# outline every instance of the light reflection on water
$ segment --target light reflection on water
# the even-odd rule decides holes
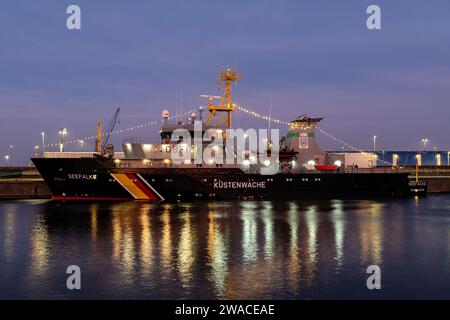
[[[308,248],[306,258],[307,263],[305,268],[307,287],[311,286],[313,281],[315,277],[317,253],[318,247],[317,239],[318,219],[319,219],[317,210],[317,206],[309,206],[306,210],[305,217],[306,221],[307,235],[308,233],[307,244]]]
[[[255,212],[257,204],[253,202],[245,202],[241,204],[242,209],[241,214],[241,218],[243,222],[242,243],[243,255],[243,259],[246,264],[252,263],[256,258],[258,253],[257,240],[257,224]]]
[[[196,228],[192,226],[191,219],[191,211],[190,213],[191,205],[186,206],[181,214],[180,220],[181,220],[182,227],[178,244],[178,260],[177,264],[181,282],[183,288],[190,288],[192,284],[193,271],[193,267],[195,262],[196,256],[196,233],[195,235]]]
[[[149,211],[149,206],[142,206],[139,218],[141,226],[141,232],[140,239],[141,237],[140,246],[139,254],[140,252],[141,273],[143,277],[147,277],[151,274],[153,261],[153,254],[152,250],[153,250],[152,238],[151,221]]]
[[[331,204],[332,208],[332,221],[334,226],[335,242],[336,253],[335,254],[335,259],[337,263],[337,268],[340,269],[344,262],[344,245],[345,227],[345,223],[343,205],[342,201],[333,200]]]
[[[367,265],[372,264],[381,266],[382,262],[383,238],[383,230],[382,228],[384,216],[382,213],[383,205],[378,203],[370,203],[367,208],[358,210],[357,213],[361,216],[358,222],[359,232],[361,244],[361,256],[362,264]]]
[[[5,261],[10,261],[14,254],[15,246],[14,244],[16,239],[16,218],[17,204],[9,204],[5,206],[3,214],[4,222],[4,229],[0,231],[4,234],[4,240],[3,247],[4,257]]]
[[[289,243],[289,249],[287,266],[288,282],[288,288],[294,295],[298,294],[301,284],[301,257],[299,253],[298,232],[299,227],[298,216],[298,205],[294,202],[290,202],[288,208],[288,220],[290,236]]]
[[[49,236],[48,227],[45,223],[45,220],[43,216],[39,216],[33,229],[31,235],[31,260],[32,260],[30,265],[32,278],[37,277],[41,275],[46,275],[48,269],[50,249],[50,241]]]
[[[158,244],[160,249],[161,272],[164,280],[167,281],[171,278],[173,267],[172,252],[173,248],[171,230],[171,220],[170,213],[173,207],[169,204],[165,204],[163,207],[163,211],[161,217],[162,222],[160,243]]]
[[[3,289],[0,297],[52,298],[73,297],[74,293],[65,289],[65,268],[71,264],[79,264],[83,275],[83,289],[75,297],[94,298],[218,298],[233,299],[270,298],[293,299],[297,298],[396,297],[416,297],[414,287],[420,288],[421,297],[449,297],[450,273],[446,265],[450,259],[450,215],[447,209],[450,205],[450,196],[440,196],[417,199],[381,200],[344,200],[272,202],[225,202],[170,204],[152,204],[139,202],[121,203],[69,204],[43,203],[33,206],[26,202],[0,202],[0,284]],[[386,289],[376,294],[365,288],[366,267],[373,264],[379,265],[385,272],[383,283]]]
[[[221,218],[216,216],[213,206],[209,206],[208,219],[209,220],[208,227],[208,235],[207,246],[210,270],[208,277],[212,284],[216,295],[219,298],[224,298],[225,292],[225,284],[228,274],[228,257],[229,251],[227,238],[227,232],[224,235],[223,228],[216,220]]]

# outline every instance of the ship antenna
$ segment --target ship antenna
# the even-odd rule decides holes
[[[270,92],[270,100],[269,109],[268,126],[268,140],[270,140],[271,136],[270,132],[271,128],[271,121],[272,105],[273,98],[272,96],[272,92]]]
[[[178,109],[179,107],[178,114],[178,119],[177,124],[181,122],[183,120],[181,120],[182,104],[182,88],[180,84],[179,91],[179,102]]]
[[[183,92],[181,90],[181,85],[180,87],[180,104],[177,106],[180,108],[179,113],[180,111],[179,115],[180,119],[181,122],[181,111],[183,107],[182,108],[183,104],[183,98],[182,94]]]
[[[175,103],[175,120],[177,124],[178,121],[178,93],[176,90],[175,95],[176,100]]]

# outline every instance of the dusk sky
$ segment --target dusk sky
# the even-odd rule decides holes
[[[236,66],[245,78],[234,87],[234,102],[261,113],[269,113],[270,91],[273,96],[273,118],[291,120],[301,114],[324,117],[321,125],[329,132],[359,148],[372,149],[372,135],[378,135],[378,148],[389,150],[415,150],[420,148],[420,139],[427,137],[430,141],[430,148],[450,149],[448,134],[450,126],[450,4],[449,0],[417,1],[345,0],[241,1],[163,1],[43,0],[37,1],[3,0],[0,4],[0,140],[1,165],[13,144],[13,164],[27,164],[35,145],[40,144],[40,132],[45,130],[47,143],[58,142],[58,129],[67,127],[70,139],[95,134],[97,119],[108,121],[119,106],[121,110],[119,129],[159,119],[164,108],[174,114],[177,91],[182,90],[182,110],[187,111],[205,103],[199,94],[217,94],[215,79],[222,65]],[[382,11],[382,29],[370,31],[366,26],[366,10],[369,4],[378,4]],[[67,30],[66,25],[66,7],[74,3],[81,7],[82,30]],[[156,137],[159,127],[142,129],[112,138],[117,150],[122,139],[128,136]],[[241,113],[236,113],[234,126],[264,128],[266,123],[252,119]],[[320,142],[327,150],[336,150],[342,147],[320,134]],[[79,145],[72,145],[67,150],[79,150]],[[92,141],[85,148],[94,149]]]

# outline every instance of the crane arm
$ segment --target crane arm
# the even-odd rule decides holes
[[[112,118],[108,124],[107,128],[105,132],[105,139],[102,145],[102,150],[105,149],[106,146],[109,140],[111,134],[114,129],[114,128],[118,121],[118,117],[120,112],[120,108],[118,108],[114,114]]]

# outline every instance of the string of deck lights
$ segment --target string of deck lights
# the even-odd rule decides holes
[[[236,110],[238,110],[257,118],[275,123],[289,126],[290,122],[277,119],[273,118],[268,115],[264,115],[241,106],[235,105]],[[126,128],[120,129],[115,130],[110,133],[102,133],[102,138],[108,136],[123,133],[156,125],[164,121],[165,120],[155,121],[157,120],[134,126]],[[319,126],[315,127],[324,135],[340,144],[354,151],[364,154],[368,153],[363,150],[353,146],[329,133]],[[90,136],[64,141],[64,144],[72,144],[77,143],[81,141],[92,140],[96,139],[97,137],[95,134]],[[196,110],[192,110],[173,116],[169,117],[168,120],[189,115],[191,115]],[[45,145],[45,147],[55,147],[60,145],[60,143],[53,143]],[[388,165],[392,165],[393,164],[382,159],[378,159],[379,161]]]
[[[241,111],[257,118],[258,118],[269,121],[270,120],[271,122],[279,124],[290,125],[290,122],[280,120],[272,118],[272,117],[267,115],[263,115],[254,111],[252,111],[246,108],[239,106],[235,106],[237,110]]]
[[[115,130],[110,133],[102,133],[101,136],[103,138],[112,135],[119,134],[156,125],[159,123],[166,121],[163,118],[162,120],[158,121],[157,120],[138,125],[126,128],[119,129]],[[64,141],[64,145],[69,144],[73,144],[78,143],[81,141],[92,140],[97,139],[97,135],[90,135],[92,136],[87,136],[80,138]],[[169,117],[168,120],[170,120],[174,119],[178,117],[183,117],[189,115],[191,115],[196,110],[192,110],[190,111],[184,112],[180,114],[177,114],[174,116]],[[46,144],[45,147],[55,147],[60,146],[60,143],[53,143],[49,144]]]
[[[277,124],[290,125],[290,122],[272,118],[271,116],[261,114],[243,107],[239,106],[235,106],[237,110],[241,111],[250,115],[256,118],[262,119],[267,121],[271,120],[270,121]],[[345,146],[353,151],[359,152],[363,154],[364,154],[368,153],[363,150],[353,146],[329,133],[322,128],[318,126],[316,128],[324,135],[340,144],[344,145]],[[378,159],[379,161],[388,165],[392,165],[393,164],[389,162],[382,159]]]

